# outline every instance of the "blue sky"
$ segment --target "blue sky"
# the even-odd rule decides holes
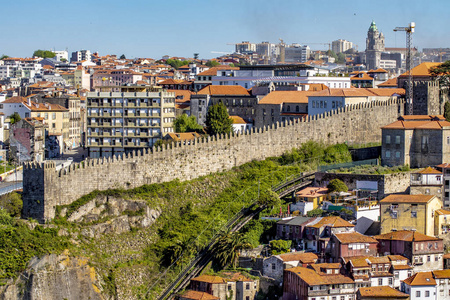
[[[137,57],[159,58],[164,55],[192,57],[194,52],[200,53],[200,57],[210,58],[218,55],[210,51],[233,52],[234,46],[226,44],[244,41],[258,42],[267,41],[277,43],[280,37],[287,43],[311,44],[312,49],[324,49],[328,47],[311,43],[326,43],[341,38],[357,43],[359,52],[364,50],[367,31],[373,19],[386,38],[386,47],[405,47],[405,36],[404,32],[394,33],[393,28],[397,26],[406,26],[412,21],[416,21],[416,32],[413,36],[413,45],[421,49],[425,47],[450,47],[450,19],[447,15],[450,11],[450,0],[407,1],[401,0],[351,0],[296,1],[292,0],[229,0],[225,1],[207,0],[167,0],[163,1],[143,0],[87,0],[72,1],[64,0],[54,1],[16,0],[3,2],[0,20],[0,54],[27,58],[37,49],[50,49],[74,51],[82,49],[97,51],[101,54],[125,54],[128,58]]]

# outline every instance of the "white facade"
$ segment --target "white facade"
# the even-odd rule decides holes
[[[236,72],[234,76],[212,76],[212,85],[240,85],[245,88],[249,89],[261,82],[272,82],[276,84],[283,84],[287,85],[292,84],[323,84],[330,88],[351,88],[351,82],[349,77],[339,77],[313,76],[317,73],[323,74],[324,70],[312,70],[304,71],[301,76],[296,77],[272,76],[272,72],[268,73],[267,71],[248,71]]]
[[[312,202],[296,202],[298,203],[294,203],[290,204],[290,210],[291,212],[295,211],[299,211],[302,215],[306,215],[309,211],[313,210],[313,207],[314,203]]]
[[[340,40],[333,41],[332,44],[332,51],[336,53],[336,54],[347,51],[348,50],[352,48],[353,48],[353,43],[346,40],[338,39]]]
[[[30,116],[31,109],[22,103],[6,103],[2,102],[1,104],[0,102],[0,112],[1,112],[6,116],[4,117],[8,117],[16,112],[20,115],[21,118],[31,117]]]
[[[51,52],[55,53],[55,58],[56,60],[61,61],[61,59],[65,59],[67,61],[69,60],[68,53],[68,51],[64,50],[60,50],[62,51],[53,51]]]
[[[450,299],[448,298],[438,298],[436,294],[436,286],[410,286],[404,283],[402,283],[402,291],[410,295],[410,300],[419,300],[428,299],[432,300],[437,299]],[[405,286],[403,289],[403,285]]]

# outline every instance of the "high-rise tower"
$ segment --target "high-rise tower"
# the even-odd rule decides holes
[[[375,69],[379,68],[380,64],[381,56],[381,52],[385,51],[385,39],[383,33],[379,32],[376,25],[373,20],[369,28],[367,37],[366,42],[366,64],[368,69]]]

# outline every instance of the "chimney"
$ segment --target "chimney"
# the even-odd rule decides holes
[[[29,98],[27,98],[27,105],[30,106],[31,106],[31,99]]]

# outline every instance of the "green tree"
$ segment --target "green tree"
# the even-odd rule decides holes
[[[290,252],[291,244],[292,246],[292,241],[290,240],[273,240],[269,242],[271,249],[271,251],[272,255],[276,255],[285,253]]]
[[[11,216],[16,217],[20,217],[23,205],[22,199],[20,195],[21,194],[19,194],[15,192],[11,192],[13,193],[6,194],[0,197],[0,207],[1,207],[8,212]]]
[[[431,76],[439,81],[440,85],[449,88],[450,86],[450,60],[447,61],[441,64],[431,68],[429,72]]]
[[[197,60],[199,57],[199,53],[194,53],[194,58],[193,56],[194,60]]]
[[[201,132],[203,129],[203,127],[197,123],[196,117],[194,115],[188,116],[186,115],[188,114],[183,113],[183,114],[174,120],[173,125],[175,132],[179,133],[188,132]]]
[[[54,52],[47,50],[39,50],[41,49],[34,51],[33,56],[34,57],[51,58],[55,57],[56,54]]]
[[[187,65],[191,62],[189,61],[183,61],[176,59],[168,59],[166,62],[166,64],[170,65],[174,68],[177,69],[182,66],[185,65]]]
[[[126,59],[125,53],[124,55],[123,53],[120,57],[120,59]]]
[[[220,102],[220,103],[210,106],[207,113],[206,118],[206,130],[208,134],[213,136],[219,134],[226,134],[231,133],[232,129],[232,125],[233,121],[229,116],[227,109],[224,104]]]
[[[328,56],[331,57],[335,58],[336,62],[338,59],[338,57],[334,51],[330,50],[328,50],[327,53]]]
[[[20,115],[16,112],[13,113],[13,114],[9,116],[10,120],[10,123],[11,125],[16,123],[20,121],[21,119]]]
[[[262,192],[259,198],[258,203],[259,205],[263,205],[267,207],[272,208],[276,206],[280,206],[281,205],[281,201],[277,193],[269,189],[267,190]]]
[[[323,215],[324,211],[321,209],[319,208],[317,208],[307,212],[307,216],[310,217],[319,217]]]
[[[208,61],[206,64],[206,66],[211,67],[215,67],[220,65],[220,63],[216,61],[212,60]]]
[[[341,180],[336,178],[336,179],[331,180],[327,186],[328,190],[328,192],[347,192],[348,190],[348,188],[345,183]]]
[[[240,251],[246,249],[251,249],[251,244],[246,241],[245,237],[242,233],[229,231],[221,235],[218,240],[214,246],[213,251],[213,257],[217,265],[222,269],[231,264],[235,269],[239,255]]]
[[[444,106],[444,116],[447,121],[450,121],[450,102],[447,101]]]
[[[2,54],[2,57],[1,55],[0,60],[2,60],[8,58],[9,58],[9,56],[4,54]]]
[[[341,54],[340,52],[337,56],[337,60],[336,63],[342,64],[345,63],[345,54],[341,52]]]

